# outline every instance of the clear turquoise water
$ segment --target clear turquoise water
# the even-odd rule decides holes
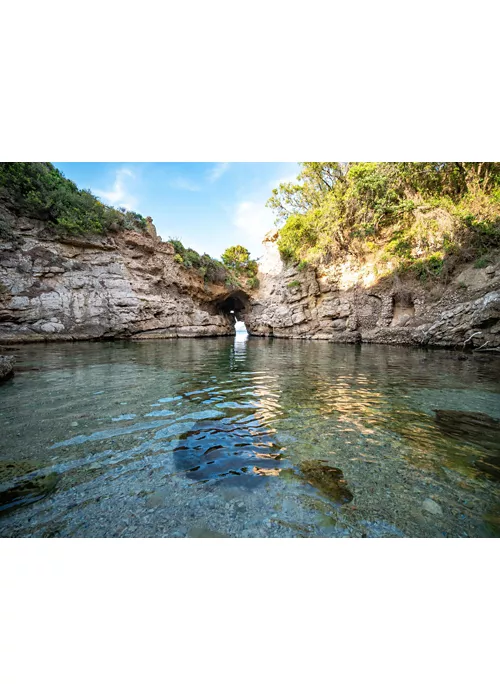
[[[321,537],[370,536],[497,536],[500,522],[500,482],[476,466],[484,459],[497,459],[490,446],[444,434],[435,421],[434,409],[476,411],[500,419],[500,360],[487,357],[460,359],[458,353],[382,346],[344,346],[318,342],[238,337],[234,338],[34,345],[14,349],[20,371],[0,388],[0,494],[4,496],[0,519],[0,536],[314,536]]]

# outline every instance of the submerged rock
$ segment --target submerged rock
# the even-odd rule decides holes
[[[443,515],[443,511],[440,505],[436,502],[430,498],[428,498],[423,501],[422,508],[431,514],[436,515]]]
[[[278,468],[269,468],[257,467],[253,467],[253,473],[254,473],[260,476],[279,476],[282,470]]]
[[[55,473],[44,476],[36,477],[32,479],[27,478],[26,480],[9,487],[0,486],[0,512],[13,508],[30,504],[43,498],[53,491],[59,479]],[[11,466],[15,469],[15,464]]]
[[[474,467],[479,470],[488,474],[496,479],[500,480],[500,452],[494,455],[489,455],[482,457],[474,462]]]
[[[437,426],[447,435],[466,441],[483,448],[490,453],[473,462],[475,468],[500,480],[500,421],[484,413],[463,411],[445,410],[435,410]]]
[[[329,498],[335,502],[340,504],[347,503],[353,500],[353,495],[348,487],[342,471],[338,468],[332,467],[324,460],[306,460],[301,463],[300,470],[305,480],[311,485],[317,488]]]
[[[13,376],[14,370],[14,356],[0,355],[0,382],[8,379]]]
[[[476,412],[449,410],[440,410],[435,410],[436,417],[436,421],[441,430],[447,434],[456,437],[464,438],[479,444],[489,443],[500,444],[500,421],[484,413]]]

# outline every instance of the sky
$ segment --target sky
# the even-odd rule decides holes
[[[264,205],[274,189],[280,182],[294,181],[300,169],[298,163],[53,163],[82,189],[89,189],[105,203],[117,207],[124,207],[152,217],[158,233],[165,240],[171,237],[179,238],[185,246],[218,258],[228,246],[239,244],[244,245],[255,259],[262,254],[261,240],[274,225],[275,214]]]

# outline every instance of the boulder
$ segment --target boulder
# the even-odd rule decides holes
[[[14,370],[14,356],[4,356],[0,355],[0,382],[8,379],[13,376]]]

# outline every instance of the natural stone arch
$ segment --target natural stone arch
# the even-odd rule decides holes
[[[217,313],[221,313],[233,320],[233,324],[237,321],[241,321],[245,322],[245,318],[250,308],[250,298],[243,290],[236,290],[215,300],[215,308]]]

